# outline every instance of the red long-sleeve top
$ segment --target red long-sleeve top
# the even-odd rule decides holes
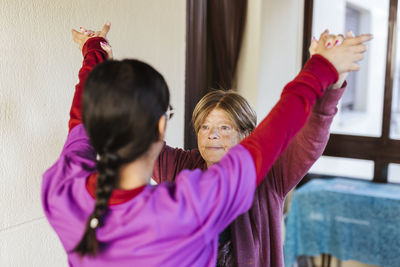
[[[250,210],[235,219],[221,239],[225,241],[230,233],[234,266],[245,267],[284,266],[282,240],[282,219],[285,196],[302,178],[317,159],[321,156],[329,137],[329,128],[337,109],[337,104],[345,89],[345,85],[340,90],[328,90],[317,102],[313,107],[310,115],[305,125],[273,165],[256,190],[253,203]],[[204,170],[208,167],[197,149],[187,151],[165,145],[155,165],[153,176],[157,183],[174,181],[177,175],[184,169],[194,169],[199,168]],[[225,255],[226,251],[220,254]]]
[[[94,37],[87,40],[82,49],[82,53],[84,58],[81,68],[79,72],[79,81],[75,88],[75,92],[70,112],[69,127],[69,131],[77,125],[82,123],[82,118],[81,101],[84,88],[85,82],[90,72],[96,65],[100,63],[106,59],[107,53],[100,47],[100,42],[107,42],[104,38],[100,37]]]
[[[336,80],[338,75],[333,66],[323,57],[315,55],[306,65],[300,74],[290,83],[283,90],[280,101],[276,105],[271,112],[254,131],[252,135],[240,143],[251,153],[256,168],[257,176],[257,184],[259,184],[273,163],[286,148],[290,142],[306,121],[316,100],[322,96],[326,88]],[[252,266],[257,262],[264,262],[259,266],[278,266],[282,265],[280,243],[271,241],[271,251],[278,251],[272,255],[267,252],[258,258],[255,254],[261,253],[258,248],[264,247],[257,242],[281,236],[278,227],[267,229],[261,233],[263,239],[251,238],[251,234],[243,233],[243,224],[248,224],[249,220],[249,212],[238,218],[233,224],[241,227],[233,227],[232,238],[235,244],[246,244],[254,253],[243,253],[243,248],[235,247],[235,254],[240,255],[244,263],[239,266]],[[85,81],[89,73],[94,66],[106,59],[106,53],[100,48],[99,41],[105,41],[101,38],[93,38],[88,40],[83,49],[84,62],[79,74],[79,82],[76,87],[73,103],[71,108],[69,126],[70,130],[82,122],[81,99]],[[251,210],[265,209],[258,207],[268,203],[277,203],[271,214],[280,214],[284,197],[288,188],[295,185],[289,185],[285,184],[285,190],[272,190],[267,200],[255,202]],[[142,190],[114,190],[123,192],[119,195],[114,193],[109,202],[115,204],[122,203],[132,198]],[[250,221],[262,225],[271,225],[265,221],[272,220],[276,225],[280,225],[280,216],[257,216]],[[276,180],[268,177],[262,182],[269,186],[259,186],[257,192],[277,187]],[[94,196],[95,180],[92,176],[88,179],[87,188],[90,194]],[[245,235],[247,239],[254,241],[256,243],[237,242],[241,239],[240,235]],[[195,164],[185,157],[176,161],[178,165],[183,162]],[[235,229],[241,229],[236,234]],[[277,175],[271,171],[270,175]],[[175,171],[180,172],[179,167]],[[256,231],[251,233],[257,235]]]
[[[283,152],[299,130],[303,127],[311,111],[312,107],[318,98],[322,97],[326,89],[338,79],[338,73],[332,64],[322,56],[318,55],[314,55],[306,64],[303,69],[293,81],[286,85],[281,95],[280,101],[277,103],[268,115],[252,133],[240,143],[247,148],[251,153],[256,166],[257,178],[257,184],[259,184],[275,161]],[[271,142],[271,140],[280,140],[280,142]]]
[[[283,152],[299,130],[304,126],[311,112],[313,106],[317,99],[321,98],[327,88],[338,79],[338,73],[332,64],[322,56],[318,55],[314,55],[306,64],[303,69],[296,78],[285,86],[280,99],[268,115],[256,128],[250,135],[240,143],[250,151],[255,163],[257,175],[257,185],[263,179],[272,165]],[[155,168],[153,174],[156,181],[160,179],[169,180],[182,170],[182,167],[191,169],[198,168],[205,170],[206,166],[203,159],[199,156],[199,152],[195,150],[185,153],[179,150],[164,155],[170,157],[170,161],[179,161],[175,169],[164,178],[160,171],[164,169],[160,160],[156,162]]]
[[[319,55],[314,55],[306,64],[303,69],[294,80],[286,85],[281,95],[280,101],[276,104],[269,114],[256,128],[251,135],[244,139],[241,143],[251,154],[255,164],[257,176],[257,184],[259,184],[265,176],[272,165],[283,152],[299,130],[303,127],[309,116],[312,108],[316,100],[322,96],[327,88],[337,80],[338,74],[333,65],[323,57]],[[79,72],[79,82],[76,86],[72,105],[70,113],[69,130],[82,122],[81,100],[85,82],[88,75],[95,66],[106,59],[106,53],[100,46],[100,41],[107,41],[99,36],[88,40],[83,47],[82,52],[84,58],[82,67]],[[89,178],[88,188],[91,192],[95,186],[95,176]],[[111,197],[110,202],[121,203],[121,200],[116,200]],[[136,195],[128,194],[129,197]]]
[[[75,88],[75,91],[70,112],[69,127],[69,132],[76,126],[82,123],[82,115],[81,100],[86,80],[91,70],[97,65],[106,60],[107,54],[100,46],[100,42],[107,42],[103,37],[94,37],[87,40],[82,49],[83,59],[82,67],[79,72],[79,81]],[[110,197],[109,204],[114,205],[120,204],[132,198],[144,190],[144,186],[130,190],[115,189]],[[87,189],[94,199],[95,195],[97,184],[97,173],[93,173],[88,178],[86,185]]]

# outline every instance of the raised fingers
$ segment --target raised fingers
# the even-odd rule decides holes
[[[346,34],[346,38],[349,38],[354,37],[354,33],[350,30],[351,31],[347,31]]]
[[[107,43],[105,42],[101,42],[100,45],[102,48],[102,49],[106,51],[107,55],[107,59],[112,59],[113,57],[112,50],[111,46]]]
[[[91,30],[87,30],[83,33],[86,35],[91,37],[94,36],[95,32]]]
[[[325,31],[321,33],[319,40],[322,40],[326,38],[329,33],[329,31],[327,28]]]
[[[310,47],[309,48],[309,52],[311,56],[315,54],[316,52],[316,51],[318,44],[317,40],[316,40],[314,36],[311,41]]]
[[[349,37],[345,39],[344,43],[346,43],[346,45],[357,45],[368,41],[374,38],[372,34],[361,34],[361,35],[354,37]]]
[[[326,47],[329,48],[333,47],[335,42],[336,36],[331,34],[330,35],[326,35],[324,41]]]
[[[101,30],[99,34],[99,36],[105,38],[110,29],[111,24],[108,20],[108,23],[107,21]]]
[[[325,47],[330,48],[336,46],[338,46],[342,44],[345,38],[344,37],[342,34],[337,35],[331,34],[330,35],[328,30],[326,30],[321,34],[320,38],[320,42],[321,41],[324,43]]]
[[[356,63],[352,63],[349,68],[349,71],[359,71],[360,70],[360,66]]]
[[[358,62],[362,60],[364,58],[364,54],[362,53],[358,53],[356,54],[355,54],[353,58],[354,62]]]
[[[72,29],[72,33],[73,39],[74,42],[79,43],[81,33],[77,31],[74,29]]]
[[[364,44],[360,44],[358,45],[352,47],[352,48],[354,52],[359,53],[363,53],[367,50],[367,46]]]
[[[73,29],[72,30],[73,41],[78,44],[81,50],[83,46],[87,40],[93,37],[97,37],[97,36],[105,38],[107,34],[110,29],[110,22],[107,22],[100,31],[95,32],[91,30],[88,30],[82,27],[80,27],[80,31]],[[109,54],[108,50],[107,53]]]
[[[335,46],[339,46],[343,43],[344,39],[344,36],[341,34],[340,34],[336,36],[334,42],[333,46],[334,45]]]

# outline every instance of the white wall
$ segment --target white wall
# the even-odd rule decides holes
[[[236,85],[238,92],[248,99],[257,112],[258,117],[258,121],[265,117],[277,101],[284,86],[295,77],[301,67],[301,61],[304,1],[292,0],[283,0],[279,1],[267,0],[264,1],[257,0],[249,2],[246,25],[243,42],[236,75]]]
[[[261,26],[261,15],[262,13],[261,8],[262,0],[253,0],[248,2],[245,27],[238,63],[234,79],[234,83],[233,87],[244,97],[250,102],[254,109],[256,108],[257,104],[259,81],[260,54]]]
[[[277,1],[269,0],[262,2],[261,29],[261,42],[259,88],[257,111],[260,120],[267,115],[270,110],[278,100],[284,86],[294,78],[300,70],[301,66],[302,44],[304,0],[285,0]]]
[[[81,54],[72,40],[70,29],[81,26],[97,29],[108,19],[112,22],[109,38],[116,58],[133,57],[144,60],[152,65],[164,75],[171,90],[172,103],[178,115],[170,123],[167,134],[167,141],[173,146],[183,146],[183,129],[186,15],[186,1],[164,0],[121,0],[117,1],[95,0],[56,0],[52,1],[36,0],[29,1],[17,0],[3,0],[0,7],[0,24],[2,28],[0,42],[2,50],[0,68],[0,194],[0,266],[67,266],[66,257],[56,236],[44,218],[40,201],[41,175],[57,158],[67,135],[68,114],[77,78],[77,73],[82,61]]]

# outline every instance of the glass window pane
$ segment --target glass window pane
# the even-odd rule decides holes
[[[309,172],[317,174],[323,174],[337,176],[349,177],[363,179],[368,180],[372,180],[374,171],[374,162],[369,160],[364,160],[344,158],[325,156],[321,156],[317,161],[312,167]]]
[[[390,163],[388,169],[388,182],[395,183],[400,183],[400,164],[398,164]]]
[[[358,72],[350,74],[347,80],[348,86],[339,105],[339,110],[334,120],[331,128],[334,133],[380,137],[381,133],[383,102],[385,78],[389,4],[389,0],[338,0],[334,1],[324,0],[314,0],[313,25],[313,36],[318,38],[320,33],[328,28],[332,33],[344,33],[351,29],[355,34],[366,33],[372,33],[375,37],[368,45],[368,51],[363,61],[360,62],[361,70]]]
[[[392,108],[391,119],[390,138],[395,139],[400,139],[400,88],[399,90],[400,84],[400,37],[399,39],[400,30],[397,26],[396,41],[396,48],[395,55],[396,53],[395,62],[395,68],[393,84],[392,99]],[[398,7],[398,15],[400,8],[400,4]],[[399,20],[398,23],[399,25]]]

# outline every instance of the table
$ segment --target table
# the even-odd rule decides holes
[[[285,266],[291,267],[299,255],[317,256],[321,254],[330,254],[341,260],[355,260],[369,264],[390,267],[400,267],[400,185],[390,184],[378,184],[367,181],[335,178],[333,179],[314,179],[294,192],[293,198],[286,222],[286,230],[284,246]]]

